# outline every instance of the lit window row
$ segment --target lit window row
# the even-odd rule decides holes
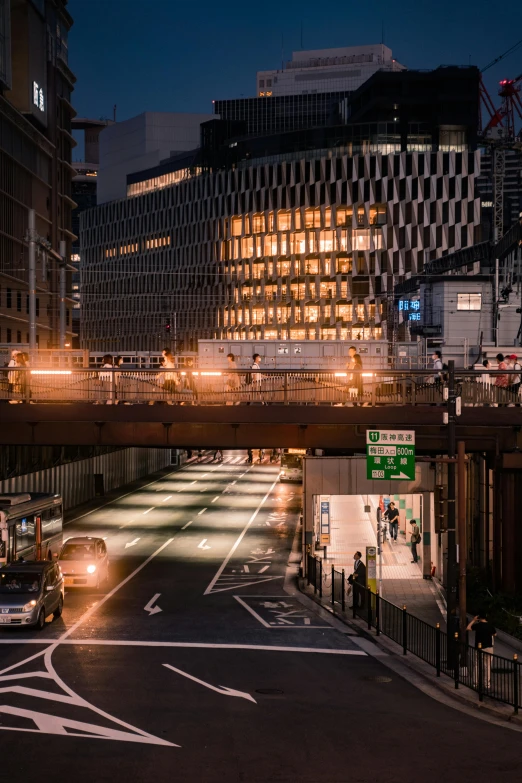
[[[382,203],[377,203],[370,206],[367,214],[364,206],[355,207],[351,206],[339,206],[334,209],[329,208],[313,208],[289,210],[281,210],[277,212],[258,213],[233,216],[224,220],[224,238],[245,236],[243,235],[270,233],[274,231],[286,231],[317,228],[354,227],[361,225],[382,225],[386,223],[386,205]]]
[[[353,269],[357,275],[375,273],[376,259],[373,253],[366,259],[365,253],[361,251],[350,255],[339,255],[332,259],[328,258],[324,259],[314,256],[310,256],[303,259],[279,259],[278,261],[266,260],[259,261],[239,260],[235,263],[234,259],[224,267],[224,271],[235,278],[238,274],[242,279],[256,278],[293,277],[304,275],[324,275],[331,276],[341,274],[351,274]]]
[[[159,236],[157,237],[150,238],[145,241],[145,249],[153,249],[160,248],[166,246],[170,246],[171,242],[171,236]]]
[[[122,246],[109,248],[105,250],[105,258],[111,258],[136,253],[139,251],[139,243],[132,243]]]
[[[363,323],[375,319],[376,310],[382,311],[382,305],[377,306],[373,304],[365,305],[339,304],[334,307],[330,305],[305,305],[302,309],[298,306],[292,311],[291,305],[281,306],[255,307],[250,310],[232,309],[226,311],[224,315],[225,325],[252,325],[295,322],[317,323],[324,320],[329,321],[333,315],[337,321]]]
[[[351,231],[344,229],[339,231],[329,230],[310,230],[287,233],[247,236],[225,240],[220,244],[220,261],[292,255],[302,255],[312,253],[351,252],[352,250],[371,251],[382,249],[383,245],[382,229],[378,228],[364,228]]]
[[[167,173],[163,175],[139,182],[127,185],[127,197],[140,195],[157,190],[162,189],[199,175],[202,173],[201,167],[195,167],[193,168],[186,168],[176,171]]]

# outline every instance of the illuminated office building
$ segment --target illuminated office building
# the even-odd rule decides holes
[[[475,192],[480,160],[476,147],[476,119],[478,115],[478,69],[442,69],[432,72],[377,73],[351,96],[349,105],[340,105],[336,123],[275,134],[247,134],[241,121],[220,117],[202,124],[202,146],[191,154],[176,156],[151,169],[127,175],[127,198],[103,204],[82,216],[82,249],[84,260],[84,346],[93,350],[151,350],[163,347],[168,332],[178,348],[194,347],[198,337],[226,337],[232,339],[389,339],[394,284],[422,270],[425,262],[476,242],[480,224],[480,200]]]

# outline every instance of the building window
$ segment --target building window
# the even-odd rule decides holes
[[[17,298],[16,296],[17,302],[17,311],[20,312],[22,311],[22,297],[21,292],[17,292]]]
[[[336,260],[336,272],[343,274],[350,274],[352,270],[352,261],[351,257],[345,256],[338,256]]]
[[[21,344],[22,340],[22,335],[21,331],[17,331],[17,343],[20,344]]]
[[[482,293],[457,293],[457,310],[462,311],[480,311],[482,304]]]
[[[305,228],[321,228],[321,211],[318,207],[314,209],[305,209]]]
[[[26,314],[29,314],[29,295],[26,295]]]
[[[352,304],[341,304],[336,306],[336,318],[345,321],[352,321]]]
[[[251,258],[253,255],[253,237],[243,237],[241,240],[241,252],[242,258]]]
[[[287,276],[291,274],[291,260],[281,260],[277,262],[277,277]]]
[[[310,305],[305,307],[305,321],[308,322],[315,323],[319,321],[319,306]]]
[[[305,232],[300,232],[291,234],[290,253],[298,255],[306,252],[306,245]]]
[[[242,221],[241,217],[233,217],[231,221],[231,228],[232,236],[237,237],[241,236],[242,230]]]
[[[265,255],[270,256],[275,256],[278,254],[277,247],[277,234],[268,234],[265,238]]]
[[[331,230],[324,230],[320,232],[319,245],[319,252],[330,252],[334,250],[334,232]]]
[[[291,211],[280,211],[277,215],[277,227],[279,231],[289,231],[291,228]]]
[[[370,205],[370,225],[382,225],[386,224],[386,205],[381,203],[377,204]]]
[[[344,226],[351,227],[352,223],[353,207],[343,206],[339,206],[336,210],[336,226]]]
[[[319,259],[315,258],[306,258],[304,266],[304,274],[319,274]]]
[[[263,233],[265,230],[265,217],[263,213],[253,214],[253,230],[252,228],[254,234]]]
[[[6,291],[6,307],[8,308],[12,308],[12,292],[11,288],[7,288]]]
[[[40,313],[40,305],[39,298],[36,298],[36,308],[35,306],[36,313],[36,317],[39,317]]]

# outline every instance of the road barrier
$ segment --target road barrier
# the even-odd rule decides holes
[[[400,646],[404,655],[411,653],[432,667],[439,678],[442,674],[452,679],[457,690],[461,684],[476,692],[481,703],[485,696],[513,707],[514,714],[518,714],[522,698],[521,665],[516,654],[509,659],[468,644],[466,640],[460,641],[458,633],[453,634],[442,631],[439,625],[433,626],[409,613],[406,606],[398,607],[364,586],[349,583],[344,571],[337,571],[334,566],[327,568],[320,559],[307,552],[306,561],[306,580],[324,600],[343,612],[349,609],[354,618],[358,617],[366,622],[368,630],[374,630],[377,635],[383,634]]]
[[[430,406],[445,405],[447,400],[445,378],[428,371],[392,370],[352,371],[234,370],[230,371],[182,370],[163,369],[159,370],[113,369],[56,369],[13,367],[0,369],[0,400],[12,402],[72,402],[148,404],[155,403],[219,405],[251,404],[381,406]],[[484,373],[469,371],[455,375],[457,394],[462,406],[512,406],[521,404],[517,371],[508,371]]]

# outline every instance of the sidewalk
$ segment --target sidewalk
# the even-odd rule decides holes
[[[423,578],[420,564],[411,563],[411,549],[404,534],[399,532],[397,542],[391,542],[389,538],[383,543],[382,566],[382,580],[380,592],[383,598],[400,607],[406,606],[409,613],[433,626],[439,623],[442,631],[446,631],[446,617],[445,604],[435,583]],[[377,546],[376,508],[373,498],[358,495],[336,498],[337,518],[331,520],[331,543],[327,548],[327,557],[325,561],[322,549],[316,551],[315,555],[323,560],[323,567],[326,580],[332,564],[339,571],[344,568],[347,578],[353,571],[353,553],[357,550],[362,552],[364,562],[366,546]],[[512,658],[514,654],[522,655],[522,644],[500,631],[495,641],[495,653],[506,658]],[[364,511],[365,499],[372,506],[369,513]],[[474,633],[469,633],[469,643],[474,643]],[[379,579],[379,568],[376,575]]]
[[[405,605],[410,613],[432,625],[441,624],[441,628],[445,628],[444,608],[436,588],[430,581],[423,579],[420,564],[411,563],[411,550],[405,540],[405,536],[400,533],[396,542],[392,543],[388,538],[383,545],[382,564],[382,581],[380,591],[383,598],[401,607]],[[377,546],[376,510],[370,497],[369,501],[372,508],[370,513],[364,512],[364,496],[345,496],[336,499],[337,507],[341,511],[339,519],[332,519],[331,528],[331,544],[327,548],[327,558],[322,565],[327,569],[334,564],[337,570],[345,569],[346,577],[353,572],[353,553],[357,550],[362,552],[364,561],[366,546]],[[323,550],[317,550],[316,555],[323,558]],[[379,566],[376,573],[379,580]]]

